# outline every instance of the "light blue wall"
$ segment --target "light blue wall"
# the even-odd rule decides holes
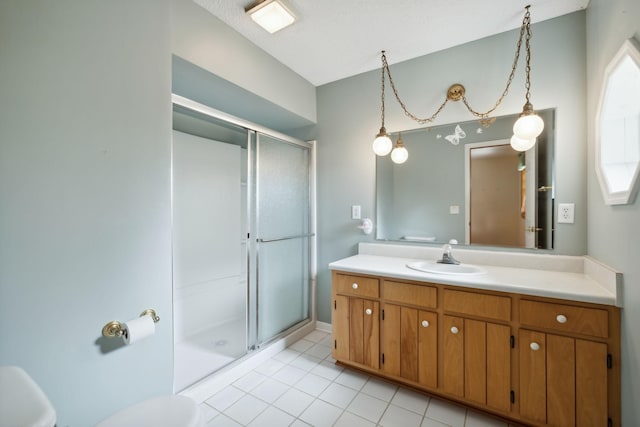
[[[279,109],[277,116],[296,127],[315,122],[315,87],[219,22],[190,0],[57,2],[8,0],[0,3],[0,201],[0,364],[22,365],[42,387],[58,411],[58,426],[89,426],[120,408],[150,396],[172,392],[172,311],[170,198],[171,88],[172,54],[185,57],[212,73]],[[111,320],[127,321],[151,306],[162,317],[154,336],[133,346],[117,348],[119,341],[100,338],[103,325]]]
[[[172,392],[172,330],[170,208],[170,142],[171,120],[170,93],[170,5],[168,0],[116,1],[37,1],[5,0],[0,6],[0,209],[0,364],[20,365],[41,385],[58,412],[58,426],[88,427],[121,407],[152,396]],[[101,338],[102,326],[112,320],[127,321],[148,308],[156,309],[161,318],[155,335],[133,346],[115,348],[121,341]]]
[[[58,410],[60,426],[88,426],[117,408],[148,396],[171,391],[171,288],[169,183],[171,59],[173,53],[311,122],[316,122],[316,89],[188,0],[122,2],[30,1],[9,0],[0,3],[0,92],[4,95],[0,110],[0,323],[0,364],[22,364],[40,383]],[[532,100],[537,109],[557,107],[557,201],[576,203],[576,224],[558,226],[558,253],[581,254],[587,252],[625,273],[623,323],[623,425],[636,425],[640,420],[640,410],[633,405],[633,397],[640,394],[640,334],[633,332],[640,319],[635,308],[640,301],[640,272],[637,262],[640,221],[637,202],[630,206],[608,207],[603,204],[593,167],[593,119],[603,68],[625,38],[635,35],[639,40],[640,4],[635,0],[592,0],[586,15],[578,13],[533,25]],[[319,320],[330,322],[328,262],[356,253],[357,242],[368,240],[349,218],[351,204],[361,204],[364,216],[374,216],[375,190],[375,160],[369,145],[379,126],[379,70],[322,86],[317,91],[317,129],[301,132],[318,139]],[[468,101],[479,109],[492,105],[508,74],[517,33],[510,32],[392,66],[392,72],[409,107],[423,115],[431,114],[450,84],[458,81],[466,85]],[[155,336],[137,345],[102,354],[99,340],[101,325],[112,319],[126,320],[150,305],[158,310],[162,318]],[[522,71],[498,114],[518,113],[523,103]],[[387,127],[390,131],[414,127],[388,96]],[[442,114],[439,124],[469,119],[462,105],[451,104]],[[19,334],[4,325],[12,325],[23,318]],[[256,80],[256,69],[269,70]],[[588,163],[586,155],[587,129],[589,133]]]
[[[330,262],[356,253],[358,242],[373,240],[372,236],[364,236],[349,216],[351,204],[362,205],[363,216],[373,218],[375,214],[375,157],[371,149],[372,140],[380,125],[380,70],[377,70],[318,87],[318,219],[319,253],[318,319],[330,322],[330,273],[327,266]],[[556,227],[556,248],[553,253],[582,255],[587,251],[586,229],[587,225],[586,172],[585,18],[583,11],[532,25],[532,103],[536,109],[556,108],[556,201],[576,203],[576,224],[561,224]],[[457,82],[465,84],[467,101],[477,110],[489,109],[502,91],[511,67],[518,31],[508,32],[391,66],[391,71],[401,96],[409,109],[419,116],[429,117],[441,103],[449,86]],[[496,114],[501,115],[521,112],[524,101],[524,75],[522,62],[510,92]],[[390,132],[415,128],[416,123],[405,117],[389,89],[386,100],[386,127]],[[470,120],[472,116],[461,103],[449,103],[433,125]],[[393,52],[387,52],[388,59],[393,62]]]
[[[257,95],[183,59],[174,55],[172,59],[172,92],[179,95],[229,114],[289,135],[304,127],[313,126],[313,122],[268,100]]]
[[[623,290],[624,308],[622,312],[622,408],[623,416],[622,425],[629,426],[640,425],[640,409],[637,404],[637,398],[640,394],[640,332],[637,327],[640,323],[640,266],[638,261],[640,254],[640,197],[636,197],[634,204],[622,206],[609,206],[605,205],[594,168],[594,144],[596,109],[601,90],[604,69],[626,39],[633,36],[640,43],[640,3],[636,0],[592,0],[587,11],[587,83],[588,105],[587,115],[588,131],[588,172],[587,176],[588,190],[588,250],[589,254],[615,268],[623,273]]]

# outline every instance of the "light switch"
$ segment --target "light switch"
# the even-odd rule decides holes
[[[362,219],[361,218],[361,206],[359,205],[352,205],[351,208],[351,219],[356,220]]]
[[[459,205],[451,205],[450,208],[450,214],[459,214]]]

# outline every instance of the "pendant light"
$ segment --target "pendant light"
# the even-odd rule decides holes
[[[402,141],[401,135],[399,132],[396,144],[391,153],[391,160],[397,164],[401,164],[405,162],[408,158],[408,152]]]
[[[537,138],[542,132],[544,128],[544,121],[536,114],[530,101],[530,89],[531,85],[530,72],[531,68],[530,63],[531,52],[530,48],[531,30],[530,5],[526,5],[511,71],[504,89],[491,108],[484,112],[475,110],[470,106],[465,96],[466,90],[462,84],[457,83],[450,86],[442,103],[431,116],[422,118],[411,113],[400,98],[391,74],[385,51],[381,51],[381,74],[381,127],[373,143],[373,150],[377,156],[384,156],[391,153],[394,163],[404,163],[408,157],[408,152],[399,135],[395,148],[385,128],[385,72],[388,77],[390,86],[396,99],[406,116],[422,125],[433,122],[449,101],[455,102],[462,101],[465,106],[479,121],[485,127],[491,124],[495,119],[491,116],[501,103],[508,92],[514,78],[521,51],[523,39],[525,42],[526,56],[525,75],[526,101],[521,115],[513,126],[514,135],[511,139],[511,146],[518,151],[527,151],[535,145]]]
[[[523,107],[523,112],[513,126],[514,137],[518,140],[516,146],[528,147],[520,151],[524,151],[532,147],[535,143],[535,139],[540,135],[544,128],[544,123],[540,116],[536,114],[530,101],[530,45],[531,32],[530,27],[530,17],[529,6],[527,6],[523,23],[526,33],[525,43],[526,53],[526,64],[525,68],[526,80],[525,84],[526,92],[526,101]],[[526,144],[518,144],[523,141],[530,141]]]
[[[393,145],[392,141],[387,133],[384,123],[385,119],[385,70],[383,66],[382,70],[381,87],[381,126],[380,130],[375,139],[373,143],[373,150],[376,155],[381,156],[386,156],[392,151]],[[382,54],[384,57],[384,50]]]

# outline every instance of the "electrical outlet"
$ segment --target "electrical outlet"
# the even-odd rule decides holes
[[[569,223],[574,224],[574,203],[560,203],[558,206],[558,218],[557,223]]]
[[[361,218],[361,206],[359,205],[352,205],[351,208],[351,219],[356,220],[362,219]]]

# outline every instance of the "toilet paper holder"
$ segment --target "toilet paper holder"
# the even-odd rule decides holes
[[[102,330],[102,336],[110,338],[117,337],[121,337],[125,335],[125,331],[126,329],[123,323],[118,321],[111,321],[104,326]],[[154,309],[147,309],[140,314],[140,317],[148,315],[152,318],[154,323],[159,322],[160,318],[156,313]]]

